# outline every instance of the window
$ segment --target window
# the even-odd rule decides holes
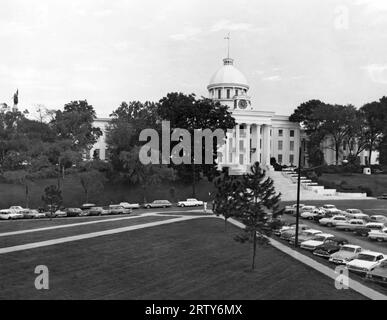
[[[295,131],[294,130],[290,130],[290,137],[294,137],[295,135]]]
[[[218,99],[221,99],[221,89],[218,89]]]
[[[93,153],[93,159],[95,160],[99,160],[100,158],[100,149],[95,149]]]
[[[260,139],[260,149],[262,149],[262,139]]]
[[[281,164],[283,159],[283,158],[282,154],[278,154],[278,163]]]
[[[290,141],[290,151],[294,151],[294,141]]]
[[[281,137],[283,137],[283,131],[281,128],[278,132],[278,136]]]
[[[235,91],[235,95],[238,96],[239,92],[239,90],[237,88]]]
[[[245,155],[241,154],[239,156],[239,162],[242,166],[244,162],[244,156]]]
[[[230,89],[227,89],[226,93],[227,91],[227,99],[230,99]]]
[[[293,164],[294,162],[294,155],[292,154],[289,155],[289,160],[290,164]]]
[[[278,150],[283,150],[283,141],[281,140],[279,141],[278,142]]]

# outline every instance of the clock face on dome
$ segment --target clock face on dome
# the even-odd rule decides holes
[[[239,108],[241,109],[245,109],[247,106],[247,101],[245,100],[239,100]]]

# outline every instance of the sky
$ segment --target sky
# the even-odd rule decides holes
[[[311,99],[320,99],[328,103],[361,105],[378,99],[387,94],[387,0],[196,0],[34,0],[0,0],[0,101],[11,105],[13,93],[19,88],[19,108],[33,113],[39,104],[51,109],[59,109],[72,100],[87,99],[101,117],[107,116],[124,101],[158,101],[169,92],[194,93],[198,96],[207,96],[207,87],[210,78],[222,64],[222,60],[227,54],[227,41],[223,38],[231,32],[230,56],[235,59],[234,64],[249,80],[251,101],[257,109],[288,115],[301,103]]]

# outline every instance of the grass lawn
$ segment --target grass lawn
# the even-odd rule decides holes
[[[104,206],[113,203],[125,202],[142,203],[143,197],[141,188],[127,185],[107,183],[103,191],[99,193],[90,194],[89,202]],[[166,199],[175,202],[186,199],[192,196],[192,188],[191,184],[175,183],[170,182],[159,185],[148,186],[146,193],[147,201],[152,201],[158,199]],[[64,207],[78,207],[86,201],[84,192],[78,178],[73,175],[67,175],[63,181],[62,189],[63,203]],[[0,209],[4,208],[8,208],[13,205],[20,205],[24,207],[26,203],[25,198],[25,189],[22,185],[12,184],[0,183]],[[44,192],[45,187],[52,184],[57,185],[57,179],[43,179],[29,183],[29,207],[36,208],[43,205],[41,198]],[[196,188],[197,198],[207,202],[209,198],[209,192],[214,192],[213,184],[206,180],[202,180],[197,183]]]
[[[364,297],[350,290],[336,290],[332,280],[271,247],[258,248],[255,272],[250,271],[251,245],[234,242],[233,238],[240,230],[230,225],[226,234],[223,222],[217,219],[198,219],[91,239],[7,254],[0,255],[0,299],[335,299],[364,299]],[[35,275],[34,268],[38,265],[46,265],[50,271],[50,291],[39,291],[34,288]]]
[[[377,174],[373,175],[355,174],[357,173],[349,174],[328,174],[324,173],[319,179],[319,183],[323,184],[325,183],[332,184],[332,183],[340,185],[344,181],[348,186],[359,187],[357,186],[367,187],[372,190],[372,196],[379,196],[383,194],[383,193],[387,193],[387,174]]]

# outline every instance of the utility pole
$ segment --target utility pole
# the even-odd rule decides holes
[[[300,197],[301,177],[301,162],[302,148],[300,145],[299,152],[298,171],[298,176],[297,191],[297,195],[296,214],[296,226],[295,243],[295,247],[298,247],[298,243],[299,225],[300,205]]]

